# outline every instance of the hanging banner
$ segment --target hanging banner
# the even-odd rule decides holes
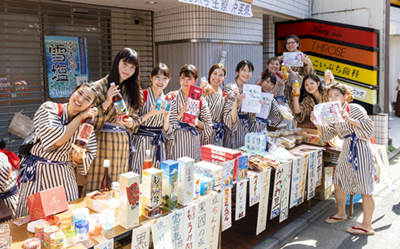
[[[376,163],[380,169],[382,175],[384,175],[387,180],[388,184],[389,187],[392,193],[395,198],[397,197],[396,189],[395,188],[390,177],[389,168],[389,162],[387,156],[386,149],[385,145],[380,145],[374,144],[373,146],[373,150],[375,157]]]
[[[322,166],[323,168],[322,162],[323,164],[322,159],[323,151],[322,149],[318,149],[316,156],[316,187],[320,186],[322,183]]]
[[[49,36],[45,36],[46,62],[47,66],[48,82],[49,92],[50,98],[58,98],[69,97],[77,86],[88,80],[89,73],[88,70],[88,63],[86,38],[80,37]]]
[[[156,223],[151,225],[152,237],[153,241],[154,249],[173,249],[171,236],[170,229],[169,219],[167,215],[162,217],[158,218]]]
[[[282,182],[281,194],[280,203],[280,212],[279,221],[280,223],[288,218],[289,204],[289,195],[291,180],[291,175],[292,161],[284,161],[283,164],[284,174]]]
[[[147,249],[149,248],[150,230],[150,223],[149,223],[144,226],[141,226],[132,230],[132,237],[131,248],[138,249]]]
[[[218,244],[220,231],[220,220],[221,216],[222,200],[222,193],[218,193],[214,192],[207,200],[210,204],[209,203],[210,209],[211,211],[207,217],[207,223],[211,224],[211,228],[210,229],[208,238],[205,238],[208,240],[207,244],[207,248],[212,249],[216,249],[218,248]]]
[[[262,183],[261,174],[262,173],[258,173],[251,176],[250,177],[250,185],[249,190],[250,194],[249,203],[249,207],[250,207],[259,202],[261,194]],[[253,173],[248,173],[251,174]]]
[[[275,179],[273,192],[271,210],[271,220],[280,214],[280,199],[281,195],[282,181],[285,173],[284,171],[284,167],[286,167],[282,164],[278,166],[275,171]]]
[[[235,217],[235,221],[236,221],[246,216],[246,205],[247,185],[247,180],[242,180],[242,181],[237,183],[236,186],[236,200]]]
[[[266,229],[267,219],[268,204],[269,196],[270,181],[271,169],[269,168],[265,171],[264,171],[258,175],[259,179],[262,183],[261,192],[261,198],[258,209],[257,221],[256,234],[257,235],[259,234]]]
[[[232,219],[231,214],[232,216],[231,205],[231,188],[227,188],[222,190],[223,194],[223,205],[221,213],[222,217],[222,232],[228,229],[232,226]]]
[[[183,229],[184,227],[183,214],[184,210],[183,209],[179,209],[174,211],[168,215],[171,228],[171,230],[170,228],[171,234],[172,244],[174,249],[179,249],[184,248],[184,243],[183,239],[184,233]]]
[[[179,0],[179,2],[190,4],[198,5],[204,7],[212,9],[216,11],[223,12],[229,14],[231,14],[244,17],[253,17],[252,9],[251,8],[251,4],[246,2],[234,0],[202,0],[198,1],[188,0]]]
[[[195,244],[196,232],[195,234],[196,228],[196,212],[197,202],[193,204],[189,205],[184,208],[184,248],[195,248]]]
[[[292,180],[291,184],[290,201],[289,208],[291,208],[297,205],[299,197],[300,181],[300,172],[301,174],[300,165],[301,157],[295,157],[297,158],[293,159],[292,166]]]
[[[308,159],[308,175],[307,196],[307,200],[309,200],[315,196],[315,182],[316,168],[315,161],[316,151],[312,151],[314,152],[310,152]]]
[[[308,165],[308,158],[309,154],[304,154],[306,155],[302,155],[300,159],[300,191],[297,205],[303,204],[305,192],[306,180]]]

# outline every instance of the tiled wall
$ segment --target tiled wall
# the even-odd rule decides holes
[[[385,145],[387,150],[388,145],[389,119],[389,115],[384,113],[380,113],[376,115],[370,115],[368,116],[372,119],[374,126],[374,137],[377,145],[378,144]]]

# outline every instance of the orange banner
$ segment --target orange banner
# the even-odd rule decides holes
[[[300,50],[307,54],[307,52],[311,52],[327,56],[334,58],[345,60],[370,66],[378,66],[378,52],[375,52],[359,49],[352,47],[332,43],[318,40],[310,38],[301,39],[301,46]],[[278,41],[278,53],[282,53],[285,52],[283,44],[285,40],[280,40],[282,41]]]

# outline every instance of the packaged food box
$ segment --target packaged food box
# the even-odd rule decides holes
[[[140,175],[136,173],[132,172],[126,172],[128,173],[121,174],[119,180],[119,184],[120,188],[119,197],[120,206],[119,211],[119,220],[120,220],[119,224],[126,229],[130,229],[131,228],[139,225],[139,202],[140,196],[139,183]]]
[[[305,128],[297,131],[295,131],[295,135],[302,136],[304,140],[302,141],[309,144],[310,144],[322,146],[326,146],[328,144],[323,142],[322,141],[320,137],[319,137],[317,129],[309,129]]]
[[[204,161],[201,161],[194,164],[195,173],[197,173],[211,178],[214,179],[215,185],[218,186],[221,184],[222,168],[221,166],[216,164]]]
[[[162,171],[158,169],[153,168],[143,170],[142,175],[142,206],[144,215],[149,218],[153,218],[157,217],[161,215],[162,195]]]
[[[194,192],[194,159],[187,157],[183,157],[178,159],[177,158],[178,165],[179,163],[178,170],[178,203],[185,206],[193,202],[194,195],[193,190]]]
[[[167,160],[162,162],[161,163],[160,168],[162,172],[162,195],[163,209],[167,210],[168,211],[174,209],[178,207],[178,162],[177,162],[173,160]]]

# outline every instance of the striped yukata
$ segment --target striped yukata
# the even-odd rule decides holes
[[[69,140],[60,146],[54,145],[65,133],[69,122],[67,109],[68,103],[63,104],[63,110],[61,118],[59,117],[57,104],[49,101],[41,105],[34,117],[35,135],[35,141],[41,140],[33,146],[31,150],[32,155],[56,162],[65,162],[65,164],[59,165],[55,165],[50,163],[34,162],[35,168],[35,181],[29,180],[20,184],[20,196],[16,214],[16,218],[28,215],[28,209],[26,197],[38,192],[59,186],[64,186],[67,201],[72,201],[79,198],[78,191],[72,157],[72,148],[71,144],[75,142],[79,132],[79,127]],[[94,131],[89,137],[84,158],[83,163],[77,166],[79,174],[84,175],[88,172],[90,165],[96,156],[97,147]]]
[[[204,136],[204,141],[208,141],[211,137],[211,131],[208,127],[212,126],[210,111],[207,102],[204,97],[201,97],[202,101],[201,109],[197,117],[198,118],[198,122],[202,122],[204,129],[203,131],[197,127],[194,128],[197,133],[195,136],[191,130],[186,131],[180,128],[179,124],[174,132],[174,136],[173,140],[170,140],[167,150],[167,158],[169,159],[176,160],[181,157],[185,157],[186,156],[192,158],[196,161],[201,161],[201,140]],[[175,94],[174,100],[176,103],[176,115],[180,112],[181,108],[186,104],[186,98],[180,88]],[[168,95],[172,95],[172,92],[168,94]]]
[[[139,135],[133,134],[133,142],[135,149],[136,147],[135,157],[133,161],[133,171],[141,175],[143,163],[145,158],[145,152],[147,149],[151,151],[151,156],[153,160],[153,167],[160,169],[160,162],[156,162],[156,158],[155,154],[157,146],[152,145],[153,137],[149,136]],[[177,119],[176,104],[174,100],[170,104],[169,124],[170,123],[168,131],[166,133],[163,127],[164,123],[164,118],[163,114],[159,114],[151,117],[141,124],[141,126],[150,127],[162,127],[162,134],[166,139],[173,140],[173,132],[176,128],[177,124]],[[138,114],[139,118],[149,112],[156,103],[156,99],[153,92],[151,87],[147,90],[148,92],[147,99]],[[166,154],[165,145],[163,142],[162,145],[161,161],[166,160]],[[165,99],[164,93],[162,93],[159,98]],[[143,91],[142,94],[143,97]]]
[[[98,115],[95,119],[95,126],[98,151],[98,155],[94,161],[86,177],[86,182],[82,192],[82,197],[95,190],[100,190],[101,186],[101,182],[104,174],[104,169],[103,164],[105,159],[111,160],[108,172],[112,182],[118,182],[120,174],[125,173],[132,170],[132,166],[129,165],[130,149],[129,150],[130,140],[128,134],[125,132],[102,132],[105,122],[114,124],[120,129],[125,129],[131,134],[137,130],[141,121],[137,114],[137,110],[133,109],[129,102],[127,101],[127,97],[123,95],[129,116],[133,119],[133,125],[130,129],[116,123],[116,113],[113,103],[105,111],[102,107],[102,103],[107,99],[108,83],[108,75],[106,77],[98,81],[94,82],[99,92],[99,96],[95,104],[98,108]],[[125,85],[122,84],[120,93],[122,94]]]
[[[334,183],[340,186],[345,194],[360,194],[373,195],[373,174],[375,162],[370,139],[373,133],[373,122],[368,116],[364,108],[357,104],[351,104],[345,103],[342,108],[346,110],[348,104],[349,106],[349,117],[355,120],[359,124],[360,128],[354,126],[346,121],[327,125],[322,125],[322,141],[327,142],[338,135],[341,138],[347,137],[344,141],[335,172]],[[354,164],[349,162],[350,148],[352,138],[346,136],[353,134],[354,133],[357,139],[356,142],[357,146],[358,170],[353,170]]]
[[[249,131],[249,127],[251,123],[255,122],[255,113],[240,112],[242,106],[238,107],[237,111],[238,115],[238,127],[236,130],[232,130],[226,129],[225,132],[224,142],[223,143],[224,147],[229,148],[236,149],[245,145],[245,136]],[[239,87],[235,80],[230,83],[223,88],[223,91],[236,99],[234,92],[234,89]],[[247,118],[247,121],[244,119],[243,118]]]
[[[278,126],[284,120],[279,110],[279,106],[278,102],[274,99],[272,99],[270,112],[268,118],[267,117],[270,126]],[[265,130],[267,130],[268,125],[262,122],[260,122],[260,118],[256,117],[255,121],[249,124],[249,132],[261,132]],[[272,91],[268,92],[272,94]]]
[[[2,194],[13,189],[17,185],[18,171],[17,169],[13,168],[13,167],[10,163],[8,158],[5,154],[0,152],[0,194]],[[15,194],[10,196],[3,199],[3,201],[8,208],[12,211],[14,218],[19,198],[19,194],[18,192]],[[8,177],[8,176],[10,172],[10,168],[12,168],[12,172],[9,178]]]
[[[207,95],[203,98],[206,100],[210,110],[211,119],[213,123],[213,126],[221,126],[215,123],[223,123],[227,128],[222,127],[220,128],[225,134],[225,129],[233,130],[237,130],[238,122],[233,123],[232,120],[231,113],[232,105],[232,101],[227,99],[223,96],[223,92],[219,89],[217,93]],[[221,146],[223,146],[223,139],[217,138],[217,134],[218,130],[211,127],[207,127],[207,129],[210,129],[210,139],[206,141],[203,135],[202,140],[202,145],[211,144]]]

